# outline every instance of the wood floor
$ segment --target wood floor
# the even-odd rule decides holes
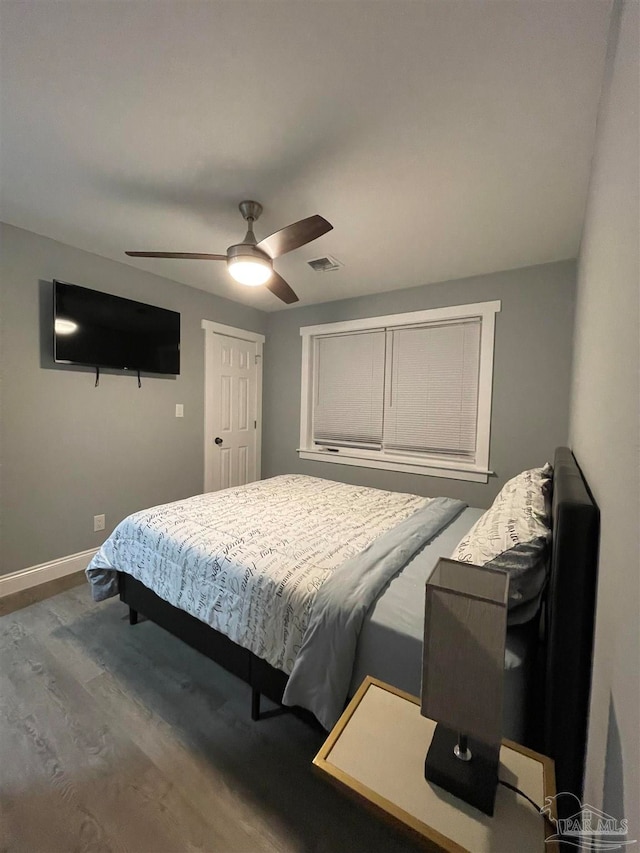
[[[193,853],[204,850],[225,853],[297,852],[414,853],[419,848],[328,785],[312,771],[311,762],[325,735],[287,713],[254,723],[250,719],[250,690],[245,684],[148,621],[129,627],[126,608],[116,598],[95,605],[83,585],[0,618],[0,853],[66,853],[86,851],[131,851],[137,853]]]

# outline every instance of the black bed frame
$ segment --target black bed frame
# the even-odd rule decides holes
[[[537,701],[531,704],[531,713],[538,725],[528,726],[532,740],[527,745],[555,759],[557,791],[570,791],[580,798],[582,790],[591,672],[599,526],[599,514],[573,455],[568,448],[560,447],[555,452],[552,510],[553,539],[550,575],[541,621],[542,625],[536,696]],[[136,624],[138,612],[178,637],[248,683],[252,690],[251,718],[259,720],[261,694],[280,704],[288,676],[189,614],[167,603],[141,583],[125,573],[119,572],[119,598],[129,606],[130,624]]]
[[[132,625],[137,623],[139,613],[175,635],[249,684],[252,689],[251,716],[256,722],[260,716],[260,698],[262,694],[276,703],[281,703],[288,676],[248,650],[238,645],[216,630],[189,614],[163,600],[140,582],[124,572],[118,574],[120,599],[129,606],[129,620]]]

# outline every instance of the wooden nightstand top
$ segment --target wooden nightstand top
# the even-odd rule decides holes
[[[375,808],[394,823],[411,829],[431,850],[482,853],[527,853],[531,851],[557,853],[555,844],[545,844],[545,837],[554,833],[540,814],[523,798],[503,786],[498,786],[494,817],[488,817],[424,779],[424,761],[435,727],[435,722],[421,716],[418,699],[371,677],[367,677],[312,763],[340,786]],[[552,760],[509,741],[503,741],[500,756],[500,778],[518,787],[542,807],[546,797],[556,794]]]

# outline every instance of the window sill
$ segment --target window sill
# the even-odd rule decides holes
[[[482,483],[488,483],[488,477],[492,472],[485,468],[453,462],[449,463],[435,463],[431,461],[418,461],[414,459],[406,461],[401,458],[393,458],[388,455],[384,458],[373,458],[369,455],[362,455],[354,451],[342,448],[338,451],[298,448],[298,454],[300,459],[371,468],[436,477]]]

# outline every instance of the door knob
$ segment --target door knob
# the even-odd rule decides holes
[[[217,446],[218,444],[218,446],[222,445],[223,441],[224,440],[220,437],[216,437],[214,440]]]

